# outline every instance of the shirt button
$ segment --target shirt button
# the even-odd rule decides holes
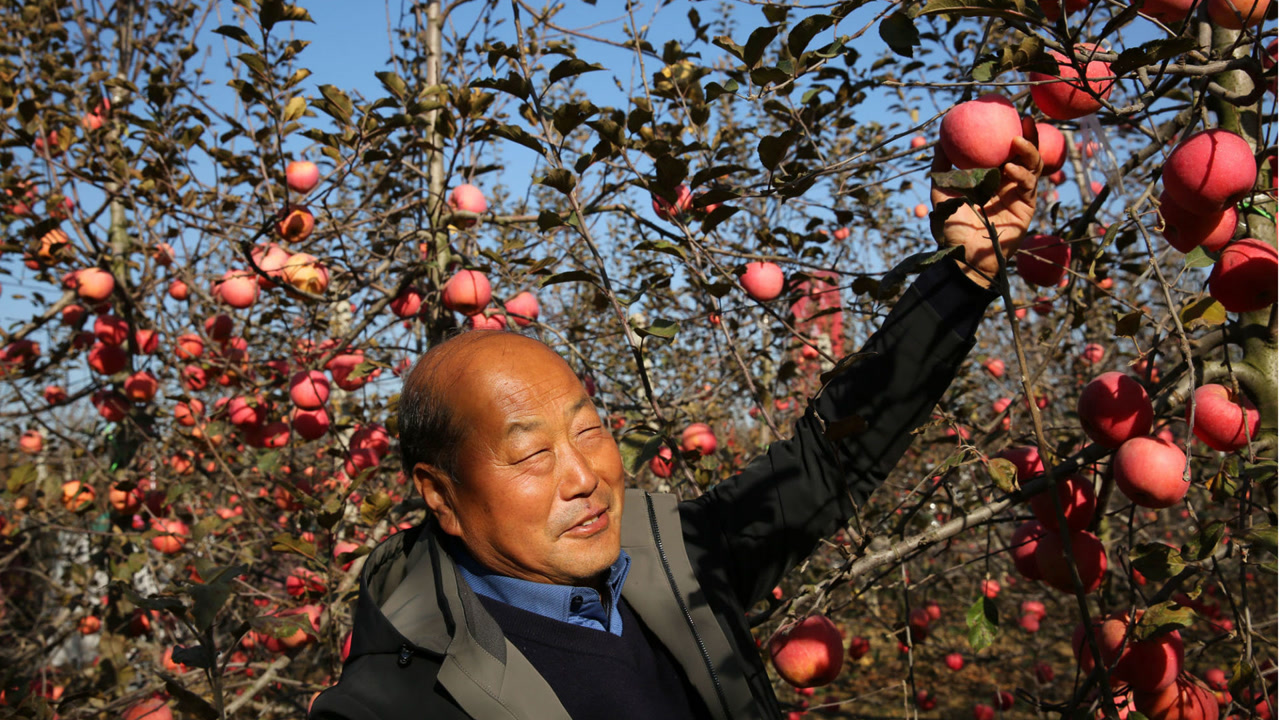
[[[570,607],[571,612],[577,612],[581,609],[583,602],[583,597],[574,595],[571,600]]]

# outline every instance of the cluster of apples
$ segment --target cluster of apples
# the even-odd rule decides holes
[[[705,456],[714,453],[718,446],[718,440],[712,428],[707,423],[694,423],[682,430],[680,447],[682,452],[696,452],[700,455]],[[661,478],[669,478],[672,474],[674,466],[673,454],[668,446],[664,445],[659,448],[658,454],[650,460],[649,467],[653,474]]]
[[[510,299],[503,306],[503,311],[485,311],[492,299],[492,288],[487,276],[477,270],[460,270],[445,283],[442,294],[442,303],[447,309],[467,316],[472,328],[479,330],[505,330],[508,326],[508,318],[519,327],[526,327],[537,320],[541,309],[533,292],[523,291]],[[411,309],[416,313],[415,305],[420,306],[420,297],[410,296],[406,298],[403,293],[396,301],[407,303],[400,310],[396,310],[397,314],[406,313]]]

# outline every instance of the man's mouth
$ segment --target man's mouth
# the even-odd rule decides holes
[[[588,536],[594,534],[595,532],[608,526],[609,520],[606,508],[602,508],[591,513],[586,517],[566,531],[566,534],[571,534],[577,536]]]

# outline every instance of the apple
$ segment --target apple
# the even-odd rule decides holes
[[[124,419],[128,413],[130,407],[127,401],[117,393],[106,390],[98,390],[91,397],[91,401],[102,417],[109,422],[118,422]]]
[[[330,372],[336,385],[340,388],[349,392],[357,390],[366,384],[379,373],[379,368],[370,373],[353,377],[357,367],[363,363],[365,359],[362,351],[356,350],[337,355],[327,363],[326,367]]]
[[[462,270],[452,276],[446,283],[443,291],[442,300],[445,307],[452,311],[459,312],[465,315],[474,315],[480,313],[488,304],[491,298],[491,288],[488,278],[483,274],[474,270]]]
[[[927,206],[923,204],[917,204],[914,209],[914,214],[916,218],[924,218],[928,216],[929,211]]]
[[[972,706],[972,715],[974,720],[995,720],[996,716],[994,708],[989,705],[979,703]]]
[[[306,194],[316,187],[319,181],[319,167],[312,161],[292,161],[286,168],[286,183],[291,190],[302,194]]]
[[[176,404],[174,410],[174,415],[176,422],[180,425],[187,427],[191,427],[195,426],[203,415],[204,409],[204,403],[198,399],[193,398],[188,401],[181,401]]]
[[[1189,489],[1189,483],[1183,480],[1183,472],[1186,461],[1183,451],[1172,442],[1158,437],[1146,436],[1133,438],[1125,442],[1115,454],[1111,465],[1116,486],[1132,501],[1142,507],[1157,509],[1169,507],[1181,501]]]
[[[505,303],[504,308],[508,314],[512,316],[512,320],[520,327],[526,327],[538,318],[540,309],[536,296],[528,291],[523,291]]]
[[[1044,466],[1039,455],[1038,448],[1027,446],[1025,447],[1010,447],[998,453],[996,457],[1008,460],[1014,464],[1018,482],[1025,482],[1031,478],[1044,473]]]
[[[36,430],[27,430],[21,436],[19,440],[19,448],[23,453],[32,455],[39,454],[43,447],[43,439],[41,434]]]
[[[1216,252],[1222,249],[1234,236],[1238,220],[1237,210],[1232,205],[1220,211],[1204,212],[1202,208],[1191,209],[1172,199],[1166,189],[1160,196],[1160,214],[1165,224],[1163,235],[1172,247],[1186,254],[1199,245],[1207,250]]]
[[[265,403],[261,402],[256,398],[252,400],[244,396],[237,396],[229,400],[225,406],[228,421],[232,424],[238,426],[259,426],[265,421],[266,415]]]
[[[481,330],[502,331],[507,329],[506,316],[500,313],[485,314],[484,312],[469,316],[468,320],[472,328],[476,330]]]
[[[92,504],[96,497],[96,492],[92,486],[76,481],[69,481],[62,484],[61,489],[61,502],[67,511],[74,513],[78,513],[91,508]]]
[[[91,347],[89,353],[89,365],[94,371],[103,375],[113,375],[123,370],[128,362],[128,356],[125,350],[115,345],[108,345],[98,342]]]
[[[1194,393],[1195,413],[1193,431],[1196,436],[1212,448],[1222,452],[1233,452],[1247,445],[1249,438],[1257,439],[1260,428],[1261,415],[1251,400],[1245,395],[1236,396],[1229,388],[1219,384],[1207,384],[1196,388]],[[1187,405],[1187,418],[1191,421],[1191,404]]]
[[[159,243],[153,251],[152,258],[157,265],[163,267],[170,267],[175,259],[175,252],[173,247],[168,243]]]
[[[1148,15],[1171,25],[1183,22],[1190,14],[1196,0],[1136,0],[1130,4],[1138,5],[1141,11]]]
[[[64,388],[54,385],[47,385],[43,392],[43,397],[46,403],[52,406],[62,404],[66,402],[68,398],[68,393]]]
[[[213,294],[229,306],[240,309],[250,307],[256,302],[259,291],[259,286],[255,275],[249,271],[229,270],[223,276],[213,289]]]
[[[1100,540],[1093,534],[1085,531],[1064,535],[1047,531],[1037,544],[1035,556],[1043,582],[1064,593],[1073,594],[1074,588],[1066,555],[1068,544],[1086,593],[1091,593],[1100,587],[1105,576],[1107,565],[1105,549]]]
[[[958,653],[950,653],[945,657],[944,662],[949,669],[954,672],[961,670],[964,665],[964,659],[962,654]]]
[[[1222,252],[1209,277],[1209,293],[1230,312],[1245,313],[1263,309],[1277,303],[1277,249],[1261,239],[1245,238],[1228,245]]]
[[[172,555],[178,553],[184,546],[189,535],[189,527],[179,519],[155,518],[151,524],[152,529],[159,533],[151,538],[151,543],[154,548],[163,554]]]
[[[290,260],[292,254],[275,243],[269,243],[264,246],[255,246],[251,253],[251,257],[255,265],[269,277],[278,280],[283,279],[283,271]],[[274,287],[274,283],[260,275],[255,275],[261,289],[270,289]]]
[[[184,281],[174,279],[170,284],[168,288],[168,295],[175,300],[184,301],[189,298],[189,287]]]
[[[218,314],[205,319],[203,326],[206,334],[211,338],[220,342],[224,342],[228,340],[234,328],[234,321],[228,316],[224,314]]]
[[[287,594],[292,597],[298,598],[308,594],[323,594],[326,590],[326,584],[323,578],[313,571],[304,567],[295,567],[285,579],[285,589]]]
[[[149,371],[144,370],[136,372],[127,377],[123,385],[124,394],[129,400],[139,403],[149,403],[154,399],[159,383],[155,376]]]
[[[1065,276],[1070,263],[1071,255],[1070,246],[1057,236],[1038,234],[1028,239],[1015,256],[1015,263],[1018,274],[1030,284],[1043,287],[1052,287],[1058,284]]]
[[[1043,175],[1050,175],[1059,171],[1064,165],[1066,158],[1066,150],[1065,137],[1057,127],[1048,123],[1036,122],[1038,148],[1044,165],[1043,170]]]
[[[940,128],[939,142],[947,158],[957,169],[994,168],[1002,166],[1009,159],[1013,140],[1023,136],[1021,120],[1016,109],[1011,102],[999,94],[991,93],[952,107],[943,118]]]
[[[482,191],[474,185],[468,184],[463,184],[456,187],[451,193],[447,204],[455,211],[474,213],[478,215],[485,213],[488,208],[487,201]],[[477,220],[470,218],[455,218],[451,221],[455,226],[464,228],[473,226]]]
[[[393,312],[397,317],[404,318],[408,318],[416,316],[422,308],[422,297],[416,288],[412,287],[406,288],[391,301],[390,306]]]
[[[1039,4],[1046,18],[1052,23],[1056,23],[1061,15],[1061,7],[1058,0],[1040,0]],[[1089,0],[1066,0],[1066,5],[1068,14],[1073,13],[1086,8],[1091,4]]]
[[[710,426],[705,423],[693,423],[683,430],[681,437],[681,450],[686,452],[696,450],[702,455],[708,455],[714,453],[718,445],[716,437]]]
[[[278,213],[275,228],[277,235],[286,242],[295,243],[305,241],[313,232],[315,225],[315,218],[306,206],[298,205],[288,205]]]
[[[928,144],[927,140],[924,136],[918,135],[912,138],[910,142],[910,147],[913,149],[918,149],[922,148]]]
[[[93,303],[101,302],[107,299],[113,291],[115,286],[115,280],[111,273],[96,267],[89,267],[71,273],[69,285],[74,288],[79,297]]]
[[[1028,600],[1021,603],[1020,608],[1023,614],[1031,615],[1041,620],[1047,617],[1047,611],[1045,606],[1042,602],[1033,600]]]
[[[739,280],[749,296],[761,303],[775,299],[781,294],[785,280],[784,274],[780,267],[771,262],[748,262],[740,276]]]
[[[87,315],[87,311],[83,306],[76,304],[72,304],[64,307],[61,312],[61,322],[64,326],[73,327],[79,327]]]
[[[1112,74],[1109,63],[1097,60],[1082,62],[1086,76],[1082,79],[1070,58],[1051,49],[1048,54],[1059,64],[1057,77],[1033,71],[1029,75],[1030,81],[1044,83],[1031,86],[1030,92],[1033,102],[1048,117],[1058,120],[1073,120],[1096,112],[1103,107],[1095,95],[1104,99],[1110,95],[1115,81],[1110,78]],[[1092,47],[1087,45],[1078,46],[1087,53],[1092,52]]]
[[[1105,355],[1105,348],[1101,345],[1097,343],[1089,343],[1084,348],[1080,356],[1081,361],[1087,365],[1094,365],[1102,361]]]
[[[1053,667],[1043,662],[1037,662],[1033,670],[1038,683],[1044,685],[1051,683],[1055,675]]]
[[[200,358],[204,351],[204,344],[203,340],[199,335],[192,333],[188,333],[178,336],[175,347],[175,356],[181,360],[187,360]]]
[[[330,280],[329,270],[318,259],[308,253],[298,253],[290,256],[288,261],[281,270],[284,281],[298,290],[314,295],[323,295],[327,288]]]
[[[1093,441],[1109,448],[1119,448],[1127,439],[1150,434],[1154,413],[1151,401],[1146,391],[1138,381],[1123,373],[1114,371],[1102,374],[1089,383],[1082,392],[1077,402],[1077,412],[1084,431]]]
[[[158,347],[158,343],[159,339],[158,334],[154,329],[145,329],[137,329],[134,334],[134,348],[137,353],[145,355],[149,355],[154,353]]]
[[[671,477],[673,470],[673,454],[669,447],[663,445],[659,449],[656,456],[651,459],[649,463],[649,467],[652,473],[656,476],[664,479]]]
[[[922,608],[916,608],[911,610],[908,617],[907,626],[913,644],[919,644],[927,639],[929,632],[931,620],[927,611]]]
[[[659,195],[652,195],[652,206],[656,215],[663,220],[671,221],[675,218],[688,212],[692,206],[692,194],[690,189],[687,185],[683,184],[676,188],[676,198],[674,204]]]
[[[917,692],[915,700],[916,705],[920,710],[929,711],[934,709],[937,704],[937,700],[934,694],[927,690],[922,689]]]
[[[105,344],[118,346],[123,344],[128,334],[128,325],[123,319],[113,315],[103,315],[96,318],[93,331],[97,340]]]
[[[870,644],[867,638],[860,636],[855,636],[850,639],[848,649],[848,655],[850,659],[855,661],[860,659],[866,655],[870,649]]]
[[[1219,709],[1212,692],[1191,677],[1184,675],[1157,692],[1134,692],[1134,704],[1137,710],[1151,720],[1217,720],[1219,716]]]
[[[769,639],[768,648],[773,666],[781,678],[793,686],[802,688],[826,685],[833,681],[839,673],[843,664],[843,640],[837,627],[824,615],[812,615],[799,622],[783,626]]]
[[[996,691],[993,696],[993,700],[996,707],[1002,711],[1008,711],[1014,706],[1014,696],[1009,691]]]
[[[172,710],[168,706],[166,700],[162,697],[153,697],[129,706],[121,716],[122,720],[173,720]]]
[[[1045,535],[1046,531],[1044,527],[1038,520],[1023,522],[1014,532],[1010,539],[1009,548],[1015,567],[1022,576],[1031,580],[1041,580],[1041,573],[1035,557],[1037,547],[1041,538]]]
[[[1059,480],[1055,486],[1058,497],[1063,506],[1068,532],[1076,532],[1086,529],[1093,517],[1096,504],[1096,495],[1092,483],[1080,474],[1073,474]],[[1032,511],[1043,527],[1051,531],[1060,532],[1056,508],[1050,491],[1045,491],[1031,498],[1029,504]]]
[[[290,423],[299,436],[309,441],[318,439],[328,432],[330,425],[330,421],[326,411],[322,408],[307,410],[295,408],[290,416]]]
[[[1195,133],[1179,144],[1167,158],[1162,171],[1164,190],[1168,197],[1190,212],[1213,213],[1233,205],[1253,188],[1257,174],[1256,161],[1248,143],[1238,135],[1227,130],[1212,129]]]
[[[835,230],[832,237],[837,241],[843,241],[847,239],[851,236],[851,230],[847,227],[842,227]]]
[[[306,410],[313,410],[321,407],[326,403],[330,393],[329,381],[323,372],[315,370],[297,372],[290,380],[290,398],[297,407]]]
[[[1270,0],[1208,0],[1208,12],[1212,21],[1220,27],[1231,30],[1240,30],[1247,27],[1253,27],[1262,23],[1266,16],[1270,5]]]
[[[981,591],[986,598],[991,599],[997,598],[1001,591],[1001,587],[997,581],[989,579],[983,579],[980,584]]]

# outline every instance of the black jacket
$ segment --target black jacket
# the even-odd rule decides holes
[[[782,715],[745,616],[746,609],[762,599],[826,537],[838,530],[888,475],[951,382],[972,345],[972,335],[994,293],[977,288],[947,259],[920,275],[850,365],[833,377],[811,402],[788,440],[776,442],[742,471],[696,499],[679,503],[673,495],[627,490],[621,540],[633,563],[622,595],[642,621],[670,651],[716,718],[776,718]],[[355,614],[352,648],[339,683],[316,698],[309,716],[315,720],[338,718],[568,718],[549,686],[510,642],[461,577],[433,534],[422,527],[387,538],[365,561]]]

